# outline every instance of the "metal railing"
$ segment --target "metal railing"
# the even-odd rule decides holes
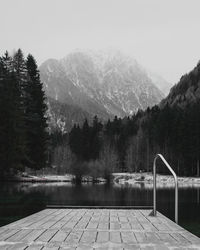
[[[156,162],[158,158],[160,158],[170,171],[172,174],[174,178],[175,182],[175,221],[178,225],[178,181],[177,176],[173,170],[165,159],[161,154],[157,154],[155,158],[154,157],[153,168],[153,208],[152,215],[155,216],[156,216],[156,184]]]

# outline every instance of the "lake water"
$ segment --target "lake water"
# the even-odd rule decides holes
[[[75,185],[65,183],[43,184],[21,183],[0,183],[0,226],[7,224],[41,210],[45,208],[46,205],[87,205],[91,206],[100,205],[112,205],[123,206],[127,205],[136,206],[151,206],[153,196],[151,187],[147,186],[143,183],[138,184],[134,186],[124,185],[89,184]],[[179,224],[193,233],[200,237],[200,187],[181,187],[179,190]],[[174,188],[165,186],[159,188],[157,191],[157,209],[172,220],[174,219]]]

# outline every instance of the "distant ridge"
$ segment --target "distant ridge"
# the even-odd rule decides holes
[[[171,88],[170,92],[166,98],[161,101],[161,107],[166,106],[164,105],[174,106],[178,106],[183,108],[187,105],[200,101],[200,62],[199,62],[196,67],[187,74],[186,74],[181,77],[179,82]]]

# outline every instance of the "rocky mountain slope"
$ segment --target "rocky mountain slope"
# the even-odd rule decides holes
[[[86,118],[87,118],[90,123],[94,117],[86,111],[81,108],[74,105],[66,104],[67,103],[62,103],[49,97],[48,98],[48,104],[47,102],[48,108],[48,121],[50,124],[50,129],[53,130],[58,130],[64,133],[64,132],[68,131],[72,128],[75,123],[82,124]]]
[[[170,83],[164,79],[164,78],[157,74],[153,72],[149,71],[147,71],[147,74],[148,76],[152,81],[157,88],[158,86],[158,89],[160,89],[162,93],[166,96],[169,94],[170,90],[173,85],[174,84]]]
[[[55,102],[59,105],[69,105],[71,108],[76,106],[76,113],[78,108],[80,114],[85,112],[84,116],[88,117],[96,115],[103,119],[113,118],[116,115],[121,117],[135,113],[139,109],[145,109],[149,106],[152,106],[160,102],[164,95],[162,93],[154,84],[143,68],[132,58],[124,55],[118,51],[101,52],[97,53],[89,52],[77,51],[67,55],[67,56],[60,60],[50,59],[44,62],[40,67],[41,80],[43,81],[46,93],[49,98],[49,104],[51,113],[57,112],[55,108]],[[57,116],[52,114],[52,118]],[[72,119],[68,115],[67,119]],[[63,120],[65,115],[63,111]],[[77,122],[76,118],[73,122]]]

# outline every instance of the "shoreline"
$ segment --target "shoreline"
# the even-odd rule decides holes
[[[132,186],[133,185],[142,184],[142,183],[149,187],[153,186],[153,177],[152,173],[148,173],[147,172],[143,173],[119,173],[113,174],[114,178],[114,183],[118,185],[128,185]],[[200,177],[178,177],[178,184],[180,187],[189,186],[200,186]],[[156,176],[157,186],[174,186],[174,179],[172,175],[165,175],[157,174]]]
[[[39,183],[54,183],[61,182],[74,183],[74,176],[70,174],[65,174],[67,175],[40,175],[36,176],[32,175],[21,176],[17,176],[4,180],[0,180],[2,182],[18,182]],[[142,184],[149,185],[153,184],[153,177],[152,173],[148,173],[144,172],[146,173],[113,173],[112,176],[112,180],[113,184],[120,185],[129,185]],[[180,186],[187,185],[199,185],[200,187],[200,177],[178,177],[178,182]],[[167,185],[173,185],[174,181],[173,176],[169,175],[165,175],[157,174],[157,182],[158,184]],[[81,183],[107,183],[106,179],[105,179],[101,177],[93,179],[91,176],[83,176],[82,179]]]
[[[37,176],[33,175],[29,175],[25,177],[21,176],[16,176],[8,178],[9,179],[0,180],[0,182],[10,182],[29,183],[69,183],[75,183],[74,179],[76,177],[70,174],[65,174],[67,175],[39,175]],[[106,181],[106,180],[102,178],[98,178],[94,179],[92,177],[88,176],[83,176],[81,183],[105,183]]]

